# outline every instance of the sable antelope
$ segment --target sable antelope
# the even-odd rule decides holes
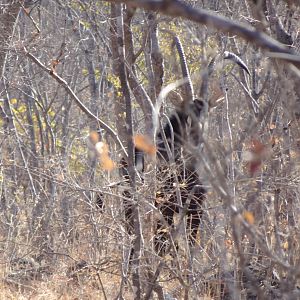
[[[183,77],[188,79],[185,88],[185,98],[181,106],[176,109],[169,119],[165,126],[156,134],[158,170],[157,176],[158,182],[158,191],[155,205],[158,207],[164,219],[158,221],[155,239],[155,246],[156,250],[159,254],[163,254],[169,239],[169,232],[165,228],[165,224],[172,228],[174,222],[174,214],[179,212],[180,208],[186,210],[188,239],[190,245],[194,245],[202,215],[202,204],[206,197],[206,189],[200,180],[197,170],[197,160],[193,155],[188,153],[182,156],[183,149],[187,143],[191,143],[196,147],[199,143],[201,136],[197,126],[202,116],[205,115],[207,103],[203,100],[195,99],[191,82],[182,46],[178,38],[174,36],[174,42],[177,48],[180,58]],[[127,198],[124,202],[128,233],[133,234],[133,211],[132,204],[130,200],[131,196],[129,190],[125,190],[122,195]],[[231,60],[237,64],[249,74],[250,72],[246,65],[239,57],[232,53],[225,51],[223,58]],[[144,153],[135,147],[135,164],[139,172],[143,172],[144,166]],[[205,83],[203,79],[201,91],[202,94],[201,99],[206,98],[203,96],[207,91],[208,85],[207,81],[213,70],[215,62],[215,57],[208,66],[208,75]],[[129,177],[126,160],[122,158],[120,173],[129,182]],[[169,155],[172,148],[172,156]],[[174,171],[173,165],[177,166]]]

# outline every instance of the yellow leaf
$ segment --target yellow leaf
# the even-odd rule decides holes
[[[54,117],[55,116],[55,112],[51,110],[48,112],[48,114],[50,117]]]
[[[243,214],[244,219],[250,224],[252,224],[250,225],[254,224],[255,219],[253,213],[249,212],[250,211],[245,211]]]
[[[179,188],[186,188],[187,187],[187,183],[185,182],[181,182],[183,183],[179,183]]]
[[[283,248],[284,250],[288,250],[289,246],[288,241],[287,241],[283,243]]]
[[[18,100],[16,98],[12,98],[11,100],[10,98],[10,103],[13,104],[17,104]]]

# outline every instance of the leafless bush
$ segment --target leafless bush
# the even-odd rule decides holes
[[[299,293],[299,136],[300,95],[299,84],[299,5],[294,1],[101,1],[4,1],[0,6],[0,63],[1,69],[0,92],[0,230],[1,294],[4,298],[35,297],[113,299],[299,299]],[[184,213],[176,214],[174,226],[161,228],[170,239],[166,253],[160,257],[153,247],[156,231],[156,223],[164,218],[155,203],[166,178],[157,176],[159,164],[153,155],[155,133],[177,106],[193,96],[199,97],[210,105],[201,127],[197,127],[201,142],[198,148],[187,142],[182,150],[194,156],[202,182],[208,190],[198,235],[192,248],[188,243],[189,230]],[[172,45],[175,35],[180,36],[194,88],[191,94],[181,74],[178,56]],[[145,137],[145,170],[141,175],[134,169],[133,136]],[[124,191],[129,188],[134,210],[133,234],[129,234],[124,213]],[[130,182],[119,176],[120,157],[129,158]],[[248,69],[222,59],[226,50],[239,56]],[[130,263],[131,246],[137,250],[134,262]],[[179,166],[173,165],[167,171],[176,173]],[[181,191],[175,183],[173,191]]]

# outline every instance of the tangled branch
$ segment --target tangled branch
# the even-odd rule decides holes
[[[281,59],[290,63],[300,68],[300,56],[295,54],[294,51],[288,48],[266,34],[250,26],[237,21],[231,20],[223,16],[218,15],[211,11],[203,9],[197,9],[192,7],[188,4],[180,0],[107,0],[108,2],[123,3],[135,8],[143,8],[147,10],[159,12],[174,17],[181,17],[195,22],[201,24],[203,24],[223,32],[239,36],[253,44],[271,52],[288,54],[290,55],[281,57]]]

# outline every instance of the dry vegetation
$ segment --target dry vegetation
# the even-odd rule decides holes
[[[175,1],[169,6],[159,5],[160,1],[156,1],[158,13],[134,8],[141,4],[145,9],[154,8],[152,1],[131,1],[129,6],[112,1],[51,0],[47,1],[5,1],[1,5],[0,23],[6,28],[0,35],[0,65],[2,73],[0,89],[0,299],[268,299],[300,299],[300,169],[299,165],[300,137],[300,58],[296,54],[300,49],[299,4],[295,1],[272,0],[260,1]],[[153,204],[159,194],[164,178],[156,178],[153,157],[153,127],[150,102],[155,106],[171,83],[175,83],[167,97],[163,97],[160,115],[167,114],[182,100],[183,89],[179,87],[180,69],[177,55],[172,47],[172,33],[182,40],[195,91],[198,96],[210,59],[217,57],[205,100],[214,106],[205,117],[202,144],[195,150],[201,178],[208,190],[201,224],[195,247],[189,247],[181,215],[176,215],[175,230],[163,229],[174,237],[179,247],[170,245],[165,256],[159,257],[152,248],[156,223],[161,215]],[[133,133],[147,154],[144,182],[136,175],[135,203],[139,208],[139,237],[128,234],[124,211],[124,189],[129,187],[119,175],[118,166],[123,153],[121,145],[128,149],[128,117],[133,121]],[[238,54],[250,69],[250,75],[233,63],[226,64],[222,57],[225,50]],[[190,10],[206,9],[226,18],[222,21],[193,15]],[[128,263],[131,247],[139,239],[140,255],[133,264]],[[119,68],[125,59],[127,74],[125,87]],[[118,51],[122,38],[125,45],[124,58]],[[126,85],[130,87],[130,98],[126,98]],[[141,287],[141,295],[135,294],[137,284]],[[132,114],[125,99],[130,100]],[[254,39],[250,28],[256,28]],[[191,5],[188,11],[182,3]],[[123,23],[119,22],[122,8]],[[120,27],[126,34],[120,36]]]

